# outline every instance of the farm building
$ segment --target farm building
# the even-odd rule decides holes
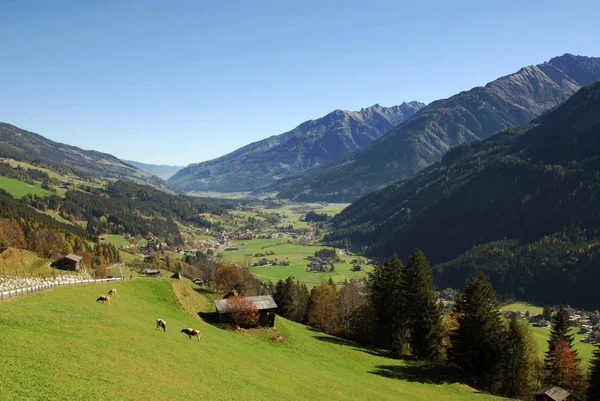
[[[158,268],[154,269],[145,269],[144,272],[145,275],[151,277],[155,277],[159,275],[160,275],[160,269],[156,269]]]
[[[71,253],[55,261],[50,266],[53,267],[64,270],[78,271],[80,266],[79,265],[81,257]]]
[[[535,393],[535,401],[566,401],[569,399],[570,393],[566,390],[560,387],[554,386],[549,386],[542,389]]]
[[[257,308],[259,313],[259,318],[258,325],[265,327],[274,327],[275,314],[277,309],[277,305],[271,295],[265,296],[258,296],[246,297],[247,300],[252,301]],[[215,304],[220,322],[227,322],[231,319],[227,312],[228,303],[228,299],[215,300]]]

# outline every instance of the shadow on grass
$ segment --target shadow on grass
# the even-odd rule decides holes
[[[377,368],[369,373],[389,378],[426,384],[464,383],[460,376],[459,372],[447,366],[434,365],[421,362],[408,362],[404,365],[381,365],[374,367]]]
[[[372,355],[396,360],[405,358],[394,353],[390,351],[372,348],[344,339],[336,337],[321,335],[317,336],[314,336],[314,338],[320,341],[326,342],[338,345],[346,346],[358,351],[361,351]],[[312,331],[320,332],[313,328],[309,328]]]

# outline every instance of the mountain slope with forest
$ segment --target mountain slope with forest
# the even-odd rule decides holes
[[[541,295],[540,291],[554,286],[539,286],[540,281],[570,287],[558,295],[572,301],[572,297],[600,302],[597,292],[585,292],[594,277],[600,278],[592,256],[600,254],[600,167],[600,81],[580,90],[566,102],[535,120],[530,125],[502,131],[484,141],[467,143],[450,150],[441,160],[410,179],[386,187],[359,199],[335,218],[336,233],[329,237],[329,241],[344,241],[347,237],[355,244],[366,244],[373,255],[407,255],[414,247],[422,248],[433,263],[447,262],[469,250],[471,256],[463,255],[453,264],[440,268],[450,273],[442,275],[442,284],[463,284],[467,277],[475,271],[486,270],[495,280],[494,284],[508,292],[531,295],[530,286],[538,286],[536,301],[552,299],[548,291]],[[538,254],[537,263],[518,258],[519,254],[533,256]],[[563,249],[566,259],[551,255],[557,249]],[[491,261],[497,258],[504,260],[495,265]],[[534,266],[544,266],[543,270],[535,270]],[[557,304],[564,299],[553,299]],[[468,272],[460,266],[469,266]]]
[[[337,110],[321,118],[305,122],[291,131],[256,142],[216,159],[187,166],[168,180],[170,185],[184,193],[199,192],[236,192],[251,191],[273,182],[278,179],[313,167],[358,149],[381,137],[386,133],[409,118],[425,104],[417,102],[411,102],[388,108],[377,105],[356,112]]]
[[[544,111],[564,101],[581,87],[589,84],[600,78],[600,59],[566,54],[544,63],[523,68],[518,72],[498,79],[482,87],[477,87],[449,98],[433,102],[418,112],[409,120],[390,133],[359,150],[341,157],[327,164],[281,180],[266,188],[265,192],[278,191],[281,198],[309,201],[317,200],[330,201],[353,201],[373,190],[396,181],[410,177],[422,169],[440,160],[445,152],[458,144],[484,139],[502,129],[519,126],[527,123]]]
[[[86,150],[73,146],[56,142],[35,133],[27,131],[6,123],[0,123],[0,143],[28,156],[43,159],[51,162],[63,164],[91,174],[111,179],[127,179],[142,184],[150,185],[171,192],[173,191],[164,181],[138,168],[128,164],[109,154],[91,150]]]

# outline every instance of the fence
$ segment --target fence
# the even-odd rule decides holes
[[[102,279],[92,279],[90,278],[81,280],[73,281],[52,282],[44,283],[33,286],[4,291],[0,291],[0,299],[8,298],[29,293],[40,291],[42,290],[59,286],[69,286],[81,284],[85,284],[103,282],[130,280],[133,277],[129,276],[123,276],[119,277]]]

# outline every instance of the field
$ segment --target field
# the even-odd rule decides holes
[[[288,202],[276,208],[261,208],[262,211],[266,213],[277,213],[284,217],[282,225],[286,226],[291,225],[295,228],[307,228],[309,224],[298,220],[309,211],[314,211],[321,214],[325,213],[331,216],[333,216],[339,213],[350,204],[346,203],[300,203]]]
[[[126,246],[131,245],[130,243],[124,236],[120,235],[115,235],[105,234],[100,236],[100,242],[106,242],[110,243],[116,247],[118,248],[121,246]]]
[[[51,192],[40,187],[21,181],[3,176],[0,176],[0,188],[4,190],[12,195],[16,198],[20,198],[24,196],[29,194],[41,196],[49,196],[53,194]]]
[[[574,348],[578,351],[579,357],[581,357],[583,366],[587,367],[592,357],[593,350],[595,348],[593,344],[578,342],[586,336],[575,334],[575,343]],[[544,353],[548,347],[548,341],[550,333],[550,328],[536,327],[528,325],[533,333],[538,345],[538,350],[542,358],[544,357]],[[519,312],[524,312],[529,311],[531,315],[542,314],[544,308],[521,302],[510,304],[502,307],[503,310]],[[577,329],[573,328],[572,333],[576,333]]]
[[[361,278],[366,276],[366,272],[352,272],[350,263],[335,263],[335,272],[314,273],[306,271],[307,264],[311,262],[305,259],[308,255],[313,255],[316,251],[327,247],[321,245],[305,246],[288,243],[288,239],[255,239],[253,240],[238,241],[234,243],[242,249],[238,251],[223,251],[224,260],[237,263],[243,266],[246,261],[246,254],[264,253],[274,251],[275,255],[265,257],[270,260],[276,258],[280,261],[285,260],[290,261],[290,266],[264,266],[250,267],[251,272],[260,279],[274,281],[292,276],[297,280],[310,284],[316,284],[325,281],[332,277],[335,282],[339,283],[351,278]],[[357,257],[349,256],[340,257],[348,262]],[[364,271],[371,271],[372,266],[362,264]],[[256,262],[263,257],[252,257],[250,263]]]
[[[0,335],[0,389],[0,399],[106,400],[111,399],[145,400],[150,399],[273,400],[375,400],[487,400],[498,399],[478,392],[458,382],[456,376],[444,369],[385,357],[377,351],[367,350],[278,317],[277,325],[287,338],[287,343],[271,342],[268,330],[261,335],[219,329],[201,321],[196,312],[213,308],[210,300],[194,291],[183,281],[141,278],[130,281],[52,289],[0,302],[0,321],[4,322]],[[191,341],[179,331],[185,327],[196,327],[202,331],[202,342]],[[110,306],[94,302],[97,296],[115,287],[118,291]],[[156,318],[164,318],[169,325],[166,333],[155,330]]]

